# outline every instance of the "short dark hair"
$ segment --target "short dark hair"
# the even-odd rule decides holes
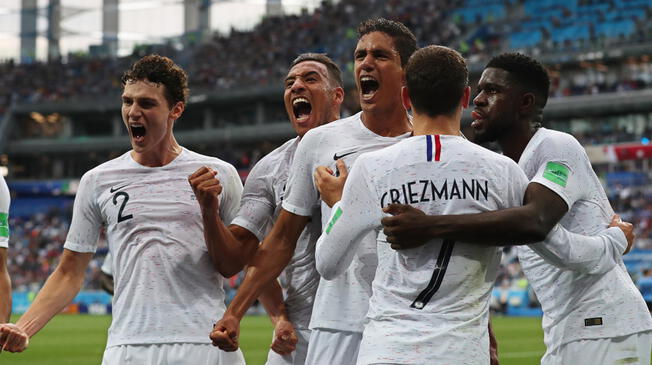
[[[417,50],[410,58],[406,67],[406,83],[413,108],[418,112],[433,117],[440,115],[453,115],[468,84],[468,70],[464,58],[456,51],[448,47],[431,45]]]
[[[550,83],[549,76],[544,66],[535,59],[526,55],[519,53],[504,53],[492,58],[485,68],[498,68],[507,71],[513,79],[526,89],[535,93],[537,101],[536,102],[542,108],[546,105],[549,93]]]
[[[401,59],[401,66],[405,67],[410,57],[417,49],[417,43],[416,38],[412,32],[403,24],[399,22],[382,18],[377,18],[375,19],[368,19],[361,22],[358,27],[358,38],[360,38],[367,34],[374,32],[381,32],[386,34],[392,38],[394,42],[394,46],[398,52]]]
[[[329,57],[325,54],[321,53],[302,53],[293,60],[289,68],[291,68],[302,62],[307,61],[313,61],[321,63],[325,65],[328,71],[330,81],[335,83],[339,87],[343,87],[343,82],[340,69],[336,63]]]
[[[174,106],[179,101],[186,103],[189,92],[187,76],[184,70],[173,62],[170,58],[155,54],[151,54],[143,57],[134,63],[130,69],[124,72],[121,81],[123,86],[130,82],[142,80],[147,80],[154,83],[165,85],[165,95],[170,107]]]

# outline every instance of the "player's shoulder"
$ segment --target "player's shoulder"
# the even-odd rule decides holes
[[[343,133],[349,132],[351,127],[352,127],[358,123],[360,119],[361,112],[350,116],[336,120],[309,130],[302,138],[302,143],[315,141],[319,141],[325,138],[332,138],[336,139]]]
[[[295,152],[299,143],[299,137],[295,137],[287,141],[263,157],[256,163],[252,169],[252,173],[255,171],[269,171],[288,164]]]
[[[190,150],[184,147],[184,154],[183,159],[191,164],[206,165],[212,168],[225,171],[232,172],[237,174],[237,171],[233,165],[225,161],[213,156],[209,156],[198,153]]]
[[[541,150],[554,151],[560,153],[571,150],[583,150],[583,148],[577,139],[573,136],[567,133],[555,130],[544,128],[539,128],[539,129],[532,138],[536,141],[536,146],[537,150]]]

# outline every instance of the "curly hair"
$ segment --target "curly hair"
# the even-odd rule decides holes
[[[147,80],[154,83],[165,85],[165,97],[171,107],[179,102],[186,103],[189,92],[187,76],[184,70],[169,58],[155,54],[145,56],[133,64],[129,70],[125,71],[121,78],[121,82],[123,86],[130,82],[142,80]]]
[[[401,66],[405,67],[410,57],[418,48],[416,38],[412,32],[403,24],[399,22],[382,18],[378,18],[374,19],[369,19],[362,21],[359,25],[357,30],[359,38],[367,34],[374,32],[381,32],[386,34],[392,38],[394,42],[394,46],[398,52],[401,60]]]
[[[498,68],[507,71],[512,79],[529,91],[534,92],[536,98],[536,102],[542,109],[546,105],[549,93],[550,83],[549,76],[544,66],[532,57],[519,53],[504,53],[492,58],[485,68]]]

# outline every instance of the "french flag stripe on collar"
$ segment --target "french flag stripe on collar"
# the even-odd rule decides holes
[[[432,161],[433,159],[433,142],[432,140],[433,136],[431,135],[426,135],[426,140],[427,146],[426,151],[427,157],[427,161]],[[434,135],[435,142],[434,145],[434,160],[436,161],[440,161],[441,149],[440,135]]]

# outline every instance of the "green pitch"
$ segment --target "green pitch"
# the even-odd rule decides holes
[[[39,334],[32,339],[28,350],[22,354],[0,353],[0,364],[25,365],[79,365],[100,364],[106,338],[106,331],[110,322],[110,316],[74,315],[58,315]],[[493,319],[493,325],[498,340],[501,365],[538,365],[544,350],[539,318],[516,318],[498,317]],[[272,333],[271,322],[265,316],[251,316],[245,318],[242,324],[241,344],[248,365],[261,365],[265,363]],[[18,317],[11,317],[14,322]]]

